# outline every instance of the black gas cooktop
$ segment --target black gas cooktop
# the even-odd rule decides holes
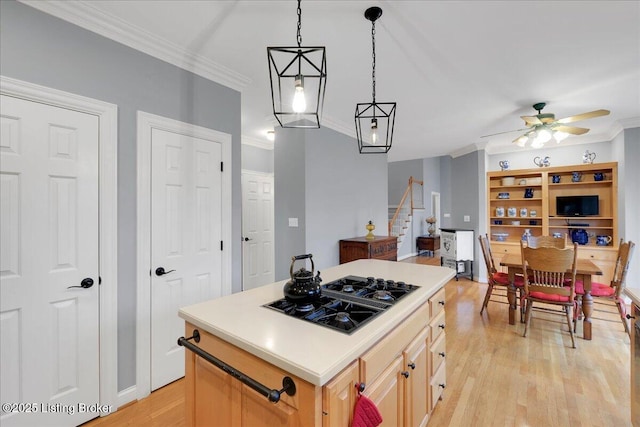
[[[318,299],[310,303],[298,304],[290,302],[284,298],[263,306],[288,315],[340,331],[349,334],[379,314],[393,306],[396,302],[418,288],[417,286],[391,280],[369,277],[347,276],[321,286],[322,290],[321,295]]]

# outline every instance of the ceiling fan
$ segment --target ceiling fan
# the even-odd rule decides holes
[[[590,129],[581,127],[569,126],[565,124],[611,114],[609,110],[602,109],[570,116],[560,119],[556,119],[554,113],[541,113],[542,110],[547,104],[542,102],[532,105],[539,114],[532,116],[520,116],[525,122],[526,128],[501,133],[482,136],[485,137],[512,132],[521,131],[527,131],[512,142],[523,147],[528,143],[534,148],[540,148],[547,142],[553,139],[558,143],[570,135],[581,135],[587,133]]]

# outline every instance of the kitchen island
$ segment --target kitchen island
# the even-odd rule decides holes
[[[369,259],[355,261],[323,270],[321,276],[325,283],[350,275],[391,279],[419,286],[413,292],[351,334],[347,334],[289,316],[262,306],[283,297],[282,290],[286,280],[244,292],[182,308],[178,314],[186,321],[185,337],[191,337],[196,329],[201,337],[198,343],[190,342],[248,377],[272,389],[283,389],[283,377],[290,377],[295,384],[296,392],[292,395],[283,392],[278,403],[273,403],[252,388],[190,351],[186,349],[187,425],[258,425],[343,426],[349,424],[357,396],[356,384],[364,383],[363,394],[369,396],[378,406],[384,417],[384,425],[424,425],[445,385],[444,314],[444,285],[456,274],[453,270],[441,267]]]

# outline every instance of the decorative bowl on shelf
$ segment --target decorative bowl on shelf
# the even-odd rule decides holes
[[[503,186],[509,186],[514,185],[515,181],[515,177],[503,177],[501,181]]]
[[[509,235],[508,233],[492,233],[493,240],[498,241],[506,241]]]
[[[500,199],[509,199],[510,195],[510,193],[508,192],[499,192],[497,198]]]

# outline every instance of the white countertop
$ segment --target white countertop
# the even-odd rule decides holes
[[[624,292],[631,298],[634,303],[635,304],[640,307],[640,288],[630,288],[628,287],[624,289]]]
[[[455,274],[454,270],[442,267],[368,259],[358,260],[321,271],[321,276],[324,284],[348,275],[369,276],[406,282],[420,287],[350,335],[292,317],[261,305],[283,298],[283,287],[287,280],[281,281],[258,288],[181,308],[178,316],[198,327],[274,365],[315,385],[322,386],[398,325],[402,320],[425,302],[448,282]]]

